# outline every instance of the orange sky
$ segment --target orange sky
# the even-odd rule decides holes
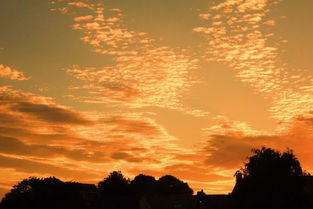
[[[35,1],[9,0],[0,3],[1,32],[0,43],[0,196],[8,191],[13,184],[29,176],[55,176],[64,180],[96,183],[113,170],[120,170],[129,178],[141,173],[159,177],[165,174],[171,174],[189,183],[195,191],[202,189],[208,193],[229,193],[234,185],[233,173],[242,166],[251,148],[266,146],[282,150],[288,147],[294,150],[305,170],[313,171],[313,68],[312,56],[313,38],[313,2],[309,0],[221,0],[215,1],[201,0],[195,1],[183,0],[177,1],[159,0],[143,1],[73,0]]]

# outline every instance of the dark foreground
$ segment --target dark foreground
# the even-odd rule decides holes
[[[117,171],[112,172],[104,180],[99,182],[97,186],[92,184],[84,184],[76,182],[64,182],[54,177],[40,179],[35,177],[25,179],[14,186],[11,191],[7,193],[0,203],[0,209],[313,209],[313,177],[309,174],[303,171],[299,162],[291,150],[281,153],[275,150],[263,147],[263,148],[252,151],[254,154],[248,158],[248,162],[244,164],[244,168],[240,169],[235,173],[236,183],[231,193],[227,195],[207,195],[202,191],[197,193],[197,195],[193,195],[193,191],[188,184],[171,175],[165,175],[156,180],[154,177],[141,174],[136,176],[133,180],[124,177],[121,172]]]

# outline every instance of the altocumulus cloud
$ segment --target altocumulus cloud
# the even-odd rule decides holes
[[[0,78],[4,78],[12,80],[18,80],[22,81],[25,80],[29,80],[30,78],[25,76],[23,72],[20,71],[4,65],[2,64],[0,64]]]

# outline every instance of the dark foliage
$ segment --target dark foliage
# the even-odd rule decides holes
[[[304,175],[300,163],[291,150],[281,153],[278,151],[268,148],[263,147],[260,149],[252,149],[253,155],[248,158],[248,161],[243,168],[235,173],[236,179],[236,184],[232,193],[232,194],[240,208],[265,208],[269,209],[272,208],[278,209],[282,208],[287,209],[294,209],[302,207],[303,199],[303,175]]]
[[[127,178],[119,171],[113,171],[102,181],[98,183],[98,189],[95,185],[70,182],[64,182],[54,177],[42,178],[31,177],[23,180],[14,186],[11,191],[7,193],[0,203],[0,209],[75,209],[96,209],[100,208],[131,209],[137,209],[139,206],[139,201],[142,196],[171,195],[191,195],[192,191],[188,184],[172,176],[168,175],[164,176],[157,180],[154,177],[141,174],[137,176],[131,181]]]
[[[110,175],[98,184],[98,188],[100,192],[103,196],[116,196],[135,195],[139,196],[146,195],[163,195],[188,194],[192,195],[193,191],[187,184],[175,177],[170,175],[166,175],[157,180],[153,177],[142,174],[138,175],[131,181],[123,176],[123,174],[119,171],[115,171],[108,174]]]
[[[138,175],[131,181],[127,178],[119,171],[113,171],[108,176],[98,183],[98,188],[94,185],[71,182],[64,182],[54,177],[44,178],[31,177],[27,179],[23,180],[13,187],[11,191],[7,193],[0,204],[0,209],[94,209],[98,209],[102,208],[111,209],[138,209],[140,204],[141,198],[155,205],[174,205],[178,206],[187,205],[193,205],[192,208],[243,209],[305,209],[313,207],[313,178],[304,172],[302,170],[300,163],[291,150],[282,153],[273,149],[263,147],[259,149],[252,150],[252,154],[242,168],[235,173],[236,180],[236,184],[231,195],[207,195],[202,191],[193,197],[193,191],[188,184],[173,176],[169,175],[163,176],[157,180],[152,176],[142,174]]]
[[[193,194],[193,190],[189,187],[187,183],[185,183],[182,181],[173,176],[169,175],[165,175],[158,180],[158,193],[164,195],[183,194],[191,195]]]
[[[132,193],[138,195],[142,196],[143,195],[151,195],[156,193],[157,187],[157,180],[152,176],[148,176],[143,174],[139,174],[141,175],[138,175],[132,180],[130,184],[131,190]]]
[[[41,208],[49,209],[53,209],[57,208],[62,209],[88,209],[91,205],[96,209],[97,199],[95,196],[92,203],[83,198],[85,188],[82,187],[85,185],[81,184],[72,182],[63,182],[56,178],[52,177],[42,179],[33,177],[24,180],[15,185],[10,192],[6,194],[1,203],[0,208],[3,209],[43,209]]]
[[[130,180],[124,177],[122,173],[119,171],[114,171],[110,173],[108,177],[98,183],[98,188],[100,192],[103,196],[120,196],[127,195],[130,193],[130,189],[129,186]]]

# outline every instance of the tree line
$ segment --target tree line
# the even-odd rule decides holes
[[[98,203],[104,200],[117,201],[123,196],[128,200],[128,205],[123,208],[138,208],[138,199],[143,196],[161,196],[180,195],[193,196],[193,191],[187,183],[173,176],[169,175],[162,176],[158,179],[152,176],[140,174],[131,180],[127,178],[119,171],[113,171],[105,178],[93,187],[75,182],[64,182],[54,177],[44,178],[31,177],[23,180],[17,184],[5,195],[0,204],[0,209],[35,209],[44,208],[48,209],[52,208],[67,209],[86,209],[86,203],[95,205],[88,208],[101,208]],[[233,190],[228,196],[228,208],[241,209],[297,209],[308,208],[308,204],[313,207],[313,183],[309,173],[302,170],[301,165],[292,150],[288,149],[284,153],[270,148],[262,147],[261,149],[252,149],[252,155],[248,157],[242,168],[235,172],[236,183]],[[88,191],[93,191],[95,196],[90,198],[88,203],[88,197],[82,197],[82,192],[84,189]],[[201,203],[205,203],[207,196],[203,193],[198,193],[197,198]],[[133,202],[134,206],[130,206]]]
[[[127,201],[135,204],[141,196],[148,195],[192,195],[193,191],[188,184],[173,176],[169,175],[162,176],[158,180],[152,176],[141,174],[137,175],[133,180],[127,178],[119,171],[113,171],[108,176],[98,183],[96,187],[92,188],[88,185],[81,184],[77,182],[64,182],[54,177],[44,178],[31,177],[23,180],[14,186],[5,196],[2,200],[0,206],[1,209],[38,209],[43,207],[47,209],[51,208],[81,209],[86,208],[86,198],[82,197],[82,191],[87,190],[88,193],[93,192],[91,199],[92,204],[95,204],[94,208],[98,208],[104,200],[113,200],[122,197],[128,197]]]

